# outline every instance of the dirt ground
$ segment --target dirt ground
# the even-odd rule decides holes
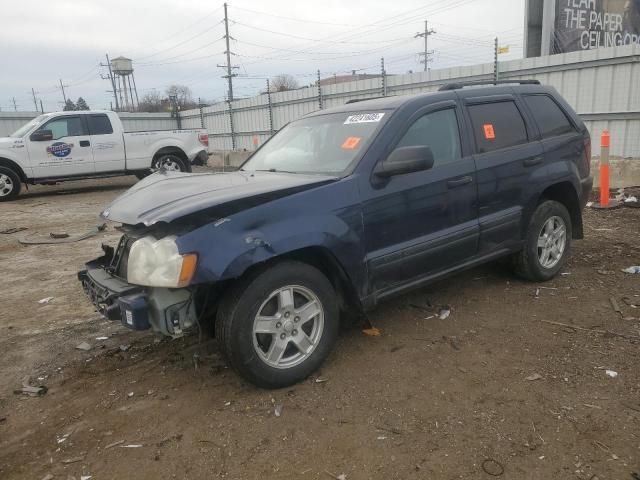
[[[640,210],[629,208],[606,212],[586,211],[585,241],[574,243],[573,255],[562,276],[544,286],[522,282],[499,264],[479,268],[383,304],[370,317],[382,336],[368,337],[357,328],[344,329],[332,355],[319,373],[296,387],[278,391],[259,390],[243,381],[220,361],[213,341],[193,335],[174,341],[128,330],[95,314],[75,277],[85,261],[100,255],[101,242],[115,243],[119,235],[110,224],[106,233],[74,244],[22,247],[17,239],[52,232],[81,233],[97,225],[99,210],[136,180],[124,178],[32,188],[16,202],[0,204],[0,228],[28,227],[24,232],[0,236],[2,287],[0,306],[0,479],[84,478],[105,479],[225,478],[230,479],[374,479],[629,479],[640,470],[640,311],[628,304],[640,304],[640,275],[623,274],[620,269],[640,264]],[[48,391],[42,398],[13,394],[27,378],[31,385],[47,385]],[[435,316],[442,305],[451,305],[451,315],[443,320]],[[75,348],[83,341],[92,346],[88,352]],[[610,299],[614,298],[622,313],[615,312]],[[38,301],[53,296],[47,305]],[[619,374],[611,379],[606,370]]]

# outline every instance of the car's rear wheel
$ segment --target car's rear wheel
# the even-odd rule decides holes
[[[0,202],[5,201],[10,201],[14,199],[19,195],[21,188],[21,181],[19,175],[13,170],[7,167],[0,167]]]
[[[339,328],[339,311],[335,292],[330,282],[320,271],[304,263],[284,261],[248,277],[235,286],[222,302],[217,314],[216,327],[216,337],[221,349],[234,369],[252,383],[265,388],[282,388],[299,382],[315,371],[327,357],[337,337]]]
[[[530,221],[525,240],[525,248],[515,256],[516,272],[525,279],[533,281],[547,281],[555,277],[564,266],[569,256],[572,234],[572,225],[569,212],[563,204],[555,201],[545,201],[537,207]]]

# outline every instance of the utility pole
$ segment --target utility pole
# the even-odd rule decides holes
[[[67,98],[65,93],[64,86],[61,78],[60,80],[60,84],[63,97],[64,103],[66,106]]]
[[[104,79],[109,79],[111,83],[116,106],[116,111],[120,111],[120,106],[118,101],[116,85],[111,67],[111,64],[109,59],[108,54],[105,54],[107,63],[106,64],[99,64],[104,67],[104,66],[108,67],[109,72],[109,76],[105,78],[104,76],[100,76]]]
[[[36,113],[38,110],[38,106],[35,93],[35,91],[32,87],[32,91],[33,99]]]
[[[428,22],[429,21],[425,20],[425,28],[424,32],[420,32],[415,35],[415,38],[424,37],[424,52],[419,54],[424,57],[424,71],[427,72],[428,68],[429,56],[435,52],[428,50],[428,36],[438,33],[434,30],[428,28]]]
[[[495,38],[494,53],[494,82],[498,83],[499,77],[499,71],[498,60],[499,48],[498,37]]]
[[[269,121],[269,127],[270,135],[272,136],[274,132],[273,123],[273,110],[271,94],[270,87],[270,83],[269,79],[266,80],[267,92],[268,105]]]
[[[13,100],[14,110],[15,111],[17,112],[17,106],[15,97],[13,97],[12,100]]]
[[[231,57],[232,53],[230,49],[230,40],[234,38],[229,35],[228,12],[228,6],[226,2],[224,4],[224,17],[225,33],[224,37],[226,42],[226,65],[216,65],[220,68],[226,68],[226,75],[222,76],[222,78],[226,78],[228,83],[228,88],[227,97],[231,136],[232,150],[235,150],[236,146],[236,142],[234,129],[233,108],[232,103],[234,99],[233,90],[233,77],[238,75],[233,73],[233,69],[240,68],[231,64]]]
[[[40,98],[39,102],[40,100],[40,107],[41,113],[44,113],[43,104],[42,100]]]

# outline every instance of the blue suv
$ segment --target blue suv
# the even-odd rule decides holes
[[[555,90],[532,80],[487,86],[452,83],[431,94],[374,99],[316,112],[285,126],[247,160],[237,172],[188,174],[161,171],[143,180],[114,201],[100,215],[119,224],[123,235],[117,247],[103,246],[104,255],[88,264],[78,277],[91,300],[104,315],[134,329],[152,329],[175,338],[190,328],[211,323],[220,348],[233,368],[254,384],[271,389],[287,386],[306,378],[324,362],[338,336],[340,316],[347,311],[365,313],[387,298],[500,257],[511,257],[517,274],[532,281],[546,281],[557,275],[567,260],[572,239],[583,238],[582,210],[591,191],[589,134],[583,122]]]

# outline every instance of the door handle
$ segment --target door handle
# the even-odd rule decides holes
[[[544,159],[542,156],[538,156],[540,157],[530,158],[523,161],[525,167],[530,167],[538,165],[542,163],[543,163]]]
[[[451,180],[447,182],[448,188],[455,188],[470,184],[473,180],[471,176],[466,176],[456,180]]]
[[[80,147],[89,147],[90,145],[90,141],[86,140],[81,140],[79,143]]]

